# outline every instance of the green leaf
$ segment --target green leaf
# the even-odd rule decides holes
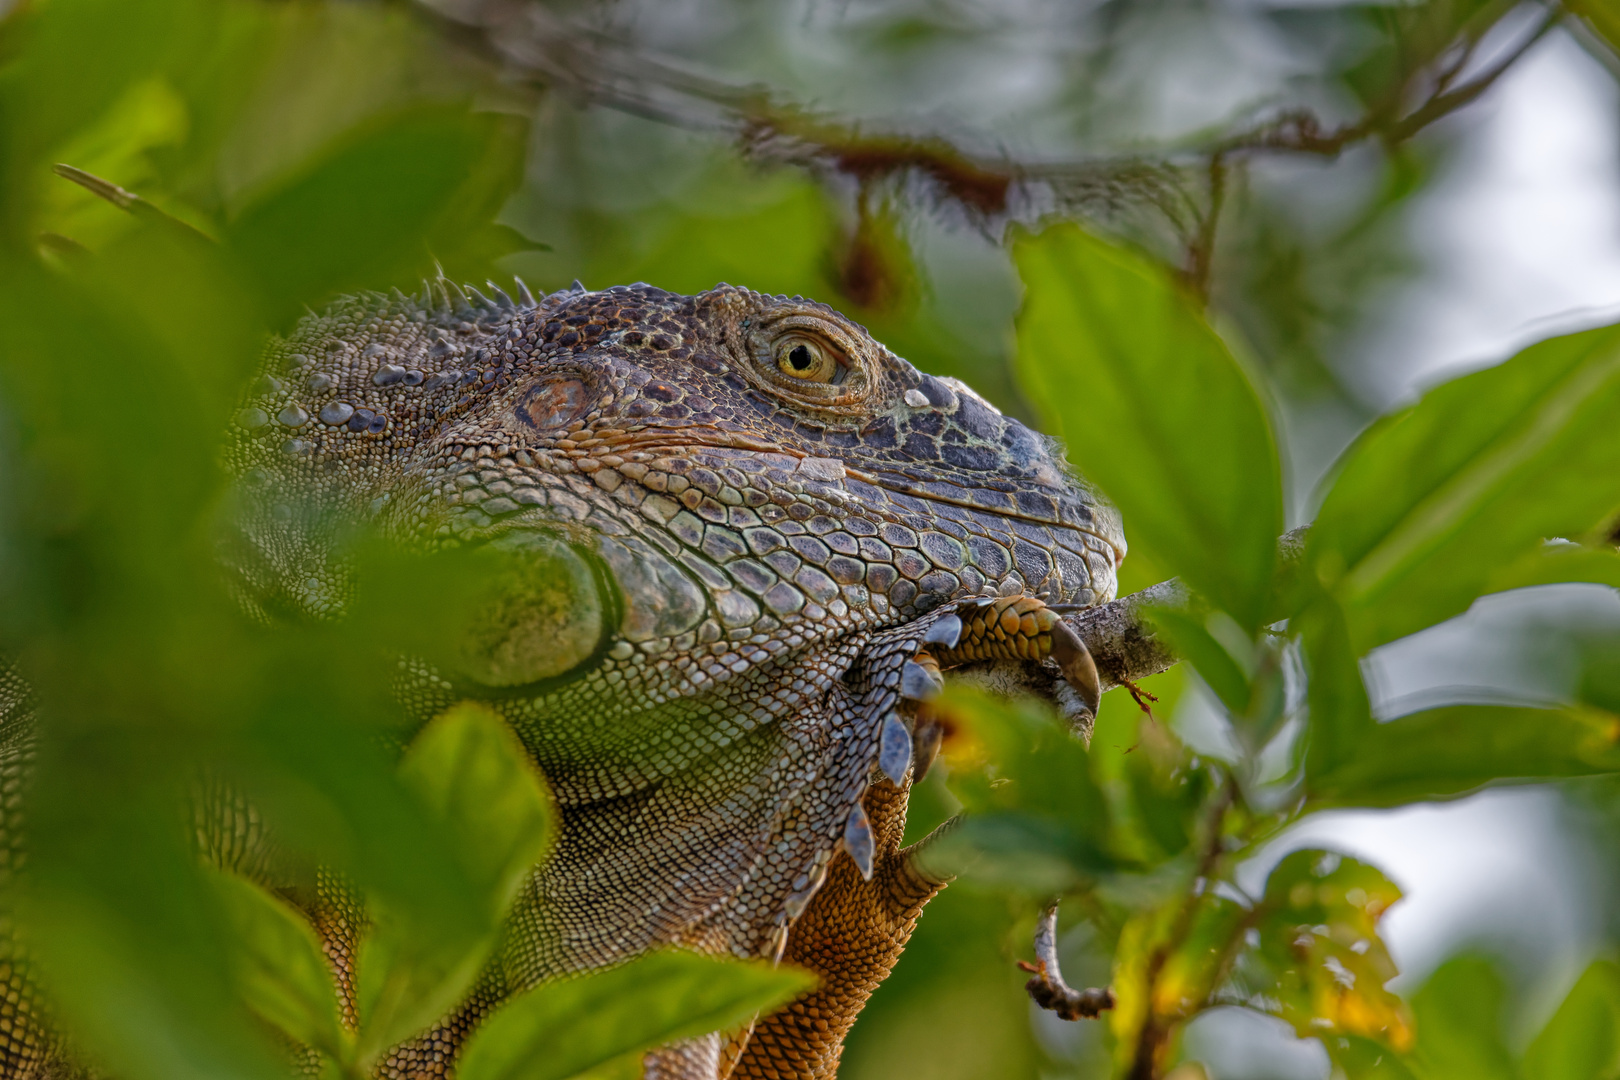
[[[1069,833],[1057,822],[1015,812],[991,812],[971,815],[929,847],[929,866],[943,873],[1039,895],[1055,895],[1078,888],[1089,878],[1076,864],[1093,871],[1106,869],[1076,850]]]
[[[240,993],[254,1011],[297,1041],[322,1051],[335,1060],[345,1060],[353,1040],[342,1024],[333,974],[314,929],[303,915],[259,886],[239,877],[223,873],[212,875],[212,882],[234,931],[232,949]]]
[[[572,980],[541,985],[508,1001],[473,1032],[456,1067],[459,1080],[562,1080],[627,1053],[735,1026],[814,987],[814,977],[798,969],[710,958],[672,950],[650,954],[616,969],[594,972]]]
[[[50,153],[102,118],[127,91],[130,85],[202,50],[216,24],[219,5],[193,0],[154,0],[133,4],[117,0],[60,0],[15,14],[7,23],[6,66],[0,72],[0,139],[4,139],[4,215],[8,239],[17,240],[28,226],[33,195],[58,183],[49,175]]]
[[[1412,998],[1419,1043],[1413,1056],[1420,1075],[1438,1080],[1466,1077],[1470,1080],[1518,1080],[1520,1074],[1501,1038],[1504,1017],[1505,987],[1502,975],[1493,963],[1480,956],[1462,955],[1442,964]]]
[[[410,282],[433,267],[427,239],[445,215],[454,213],[455,199],[465,189],[479,189],[481,198],[489,198],[478,170],[482,164],[504,169],[506,163],[490,152],[491,143],[506,130],[496,117],[472,115],[465,107],[430,106],[415,108],[370,125],[350,136],[304,173],[249,205],[227,231],[225,242],[257,273],[279,314],[291,314],[302,304],[317,302],[341,290]]]
[[[1491,575],[1488,588],[1489,592],[1501,592],[1515,589],[1567,583],[1593,583],[1620,589],[1620,554],[1611,548],[1596,548],[1570,543],[1539,546]]]
[[[1620,770],[1620,723],[1613,714],[1593,709],[1573,708],[1562,710],[1504,706],[1462,705],[1425,711],[1374,725],[1357,745],[1353,756],[1310,772],[1306,787],[1313,806],[1385,807],[1462,795],[1492,782],[1597,775]]]
[[[1319,580],[1342,600],[1359,650],[1392,640],[1464,611],[1488,587],[1491,573],[1548,537],[1581,537],[1605,521],[1620,504],[1620,431],[1612,422],[1620,407],[1620,329],[1606,328],[1540,342],[1499,366],[1452,381],[1428,393],[1418,404],[1373,426],[1349,452],[1309,536],[1306,554]]]
[[[1377,1041],[1356,1036],[1344,1036],[1323,1040],[1334,1065],[1343,1072],[1346,1080],[1414,1080],[1414,1075],[1405,1060],[1389,1047]]]
[[[1117,1075],[1124,1075],[1131,1068],[1142,1029],[1152,1017],[1154,1003],[1150,1000],[1151,958],[1163,944],[1173,923],[1174,913],[1169,906],[1134,911],[1120,931],[1114,953],[1110,984],[1116,1004],[1106,1017],[1114,1044],[1114,1059]]]
[[[1526,1049],[1523,1062],[1523,1075],[1538,1080],[1610,1080],[1620,1069],[1620,966],[1611,960],[1597,960],[1587,967],[1547,1024]]]
[[[1230,899],[1210,892],[1200,898],[1185,936],[1174,951],[1167,956],[1154,987],[1154,1011],[1161,1016],[1190,1017],[1200,1012],[1226,975],[1232,953],[1242,944],[1240,938],[1250,917],[1250,910]]]
[[[361,1025],[358,1059],[363,1061],[432,1023],[458,999],[493,949],[499,925],[489,881],[477,879],[455,828],[416,797],[378,742],[377,733],[355,722],[377,704],[338,679],[322,684],[323,666],[306,651],[305,679],[284,686],[268,685],[233,771],[280,839],[344,875],[362,893],[373,928],[362,944],[355,968]],[[358,648],[350,655],[358,683],[366,670]]]
[[[1144,721],[1139,727],[1136,742],[1124,763],[1123,776],[1129,795],[1129,803],[1144,838],[1155,847],[1159,858],[1171,858],[1185,851],[1195,838],[1204,804],[1213,784],[1210,770],[1192,767],[1192,755],[1157,721]]]
[[[1291,1023],[1302,1037],[1333,1032],[1374,1039],[1403,1052],[1412,1045],[1412,1023],[1403,1002],[1383,986],[1398,973],[1377,931],[1377,924],[1389,907],[1401,898],[1400,890],[1374,867],[1329,851],[1301,850],[1284,857],[1268,877],[1262,904],[1264,916],[1256,925],[1260,936],[1259,957],[1271,970],[1277,984],[1263,993],[1276,1000],[1276,1014]]]
[[[435,1021],[462,996],[489,953],[502,917],[550,843],[553,816],[548,792],[517,739],[498,716],[483,706],[468,703],[454,708],[428,725],[414,741],[401,765],[401,778],[435,819],[448,828],[461,864],[485,914],[484,935],[468,942],[426,940],[415,920],[393,917],[382,909],[374,931],[361,946],[357,991],[362,1019],[362,1059],[367,1059]]]
[[[1569,5],[1569,10],[1579,16],[1613,54],[1620,54],[1620,9],[1610,0],[1573,0]]]
[[[1278,452],[1262,401],[1247,373],[1163,270],[1130,252],[1087,235],[1070,224],[1019,239],[1014,253],[1027,293],[1018,321],[1018,373],[1030,399],[1043,405],[1046,420],[1065,441],[1074,463],[1116,503],[1131,531],[1165,566],[1252,633],[1263,621],[1273,580],[1276,539],[1284,526]]]

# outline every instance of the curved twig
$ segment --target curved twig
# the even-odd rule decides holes
[[[1053,901],[1043,912],[1038,921],[1034,937],[1035,965],[1020,961],[1018,966],[1034,974],[1025,987],[1031,998],[1037,1005],[1067,1020],[1095,1018],[1116,1004],[1110,988],[1090,988],[1078,991],[1068,986],[1062,976],[1056,949],[1056,923],[1058,903]]]

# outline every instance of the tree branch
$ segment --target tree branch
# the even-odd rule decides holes
[[[1162,673],[1180,661],[1167,644],[1156,637],[1144,611],[1154,607],[1185,607],[1193,601],[1192,593],[1176,578],[1108,603],[1065,616],[1065,620],[1075,630],[1094,658],[1104,691]],[[1299,567],[1309,526],[1302,526],[1283,535],[1278,542],[1278,566],[1284,582]]]
[[[1407,88],[1434,64],[1423,61],[1399,80],[1388,95],[1352,122],[1329,127],[1308,109],[1287,110],[1256,126],[1198,145],[1123,156],[1021,161],[1006,154],[977,154],[946,138],[867,130],[776,99],[766,85],[737,85],[687,70],[528,0],[420,0],[416,6],[445,35],[498,61],[517,77],[554,88],[567,95],[674,126],[732,135],[748,157],[824,171],[868,185],[878,180],[916,183],[925,196],[957,207],[980,226],[1009,217],[1035,218],[1057,209],[1107,216],[1133,206],[1153,206],[1188,245],[1188,280],[1196,286],[1207,277],[1226,166],[1235,159],[1254,153],[1293,153],[1334,158],[1354,144],[1375,138],[1391,146],[1409,139],[1430,124],[1472,103],[1563,17],[1562,5],[1552,4],[1546,17],[1491,70],[1459,86],[1454,82],[1473,53],[1474,40],[1463,40],[1457,55],[1432,72],[1430,93],[1413,109],[1401,101]],[[1201,173],[1209,178],[1208,207],[1187,220],[1182,208],[1187,189]]]

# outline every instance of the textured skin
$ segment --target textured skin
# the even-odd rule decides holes
[[[870,994],[892,969],[925,905],[945,884],[929,875],[899,846],[905,827],[906,789],[880,779],[868,791],[863,802],[875,830],[877,856],[871,881],[865,880],[851,858],[836,860],[819,894],[791,929],[785,958],[816,973],[823,980],[816,991],[759,1020],[747,1041],[739,1040],[734,1053],[742,1060],[734,1075],[774,1080],[835,1076],[844,1038]]]
[[[670,942],[710,953],[789,958],[823,974],[823,988],[747,1032],[695,1041],[648,1055],[649,1078],[833,1076],[844,1032],[899,953],[923,904],[939,887],[898,851],[910,772],[884,779],[878,753],[928,743],[903,692],[937,679],[939,667],[972,660],[1037,665],[1051,648],[1049,604],[1096,604],[1111,599],[1124,544],[1115,513],[1073,479],[1056,447],[953,382],[922,375],[827,306],[724,286],[692,298],[641,285],[512,302],[439,286],[417,299],[369,295],[343,301],[272,344],[227,452],[239,509],[222,551],[246,608],[264,618],[338,616],[350,594],[343,543],[357,521],[409,546],[489,545],[509,552],[516,569],[453,665],[403,664],[398,695],[420,721],[467,697],[484,700],[509,721],[551,784],[564,818],[559,846],[520,896],[502,952],[466,1003],[427,1034],[395,1049],[380,1070],[388,1078],[448,1076],[464,1035],[506,994]],[[346,991],[360,913],[339,888],[325,887],[308,908]],[[785,349],[808,340],[838,367],[837,384],[808,384],[788,372]],[[926,642],[930,629],[954,614],[967,628],[962,642]],[[867,851],[870,882],[844,850]]]
[[[16,874],[23,867],[26,783],[34,753],[34,704],[28,686],[10,665],[0,658],[0,897],[10,897]],[[61,1049],[47,1033],[37,989],[26,973],[24,951],[17,937],[9,905],[0,910],[0,986],[5,990],[0,1005],[0,1075],[6,1078],[36,1075]]]

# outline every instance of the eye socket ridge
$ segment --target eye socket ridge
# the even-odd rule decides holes
[[[789,404],[817,412],[823,419],[864,416],[876,386],[878,352],[860,328],[843,324],[839,318],[827,312],[796,307],[763,311],[741,324],[744,335],[740,351],[746,355],[748,375],[758,385]]]
[[[789,378],[809,383],[830,384],[836,385],[844,382],[850,370],[848,360],[827,341],[801,333],[794,333],[781,338],[773,348],[777,370]]]

